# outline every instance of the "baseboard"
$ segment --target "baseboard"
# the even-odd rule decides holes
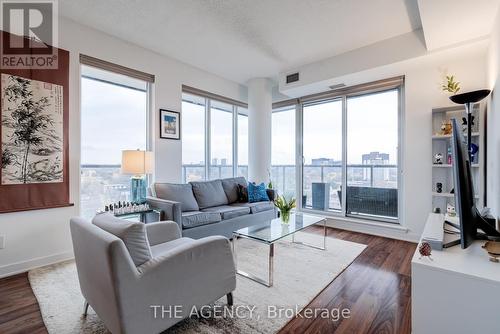
[[[347,220],[337,220],[334,218],[329,218],[327,222],[327,226],[346,230],[356,232],[373,235],[394,239],[418,243],[420,239],[420,235],[408,232],[408,230],[404,228],[397,226],[400,228],[394,228],[390,226],[379,226],[379,224],[362,224],[358,222],[350,222]]]
[[[10,264],[2,266],[0,266],[0,278],[1,278],[29,271],[29,270],[44,266],[49,265],[67,260],[74,258],[73,252],[70,251],[65,252],[48,256],[36,258],[25,261]]]

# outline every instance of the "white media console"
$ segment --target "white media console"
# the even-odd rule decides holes
[[[412,260],[412,332],[416,334],[445,333],[500,333],[500,263],[491,263],[487,254],[481,247],[485,241],[476,241],[466,249],[462,249],[460,245],[440,250],[432,250],[431,258],[421,257],[417,249]],[[427,223],[442,226],[444,222],[444,214],[430,214]],[[426,229],[436,231],[435,227],[426,227]]]

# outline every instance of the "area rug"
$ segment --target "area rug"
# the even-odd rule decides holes
[[[237,287],[234,293],[234,307],[239,307],[239,316],[193,317],[186,319],[164,332],[169,334],[186,333],[190,334],[199,333],[275,333],[287,323],[300,309],[304,307],[353,261],[367,246],[355,243],[327,237],[327,250],[324,251],[293,243],[285,238],[274,246],[274,285],[269,288],[243,277],[237,275]],[[82,318],[83,300],[80,291],[75,264],[72,260],[29,271],[29,279],[35,295],[39,303],[43,319],[49,333],[56,334],[82,333],[87,334],[105,334],[109,333],[103,324],[90,307],[88,317]],[[237,243],[237,258],[239,269],[266,277],[268,246],[245,239],[239,239]],[[297,233],[296,240],[321,245],[322,236],[305,233]],[[214,307],[226,304],[226,300],[223,298],[215,302]],[[284,310],[281,315],[277,315],[277,310]]]

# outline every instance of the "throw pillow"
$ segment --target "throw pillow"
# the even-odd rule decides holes
[[[247,186],[239,184],[238,185],[238,202],[241,203],[248,203],[248,190]]]
[[[262,183],[258,185],[254,183],[249,183],[248,186],[248,201],[251,203],[263,201],[269,201],[269,198],[266,191],[266,184]]]

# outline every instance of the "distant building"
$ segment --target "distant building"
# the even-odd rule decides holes
[[[371,152],[367,154],[362,154],[362,165],[389,165],[389,154],[385,153],[381,153],[377,151],[378,152]],[[390,170],[387,168],[373,168],[369,169],[364,167],[363,172],[363,178],[366,180],[372,177],[372,183],[376,183],[376,181],[385,180],[385,181],[389,180],[389,174]]]
[[[218,165],[218,158],[213,158],[212,161],[212,165],[214,166]]]
[[[317,159],[312,159],[312,165],[317,166],[321,166],[336,165],[340,164],[340,162],[333,159],[327,158],[315,158]]]
[[[222,166],[226,166],[227,164],[227,160],[228,159],[225,158],[221,159],[221,164]]]
[[[389,164],[389,154],[385,153],[375,152],[370,152],[370,153],[362,155],[362,164],[365,165],[384,165]]]

